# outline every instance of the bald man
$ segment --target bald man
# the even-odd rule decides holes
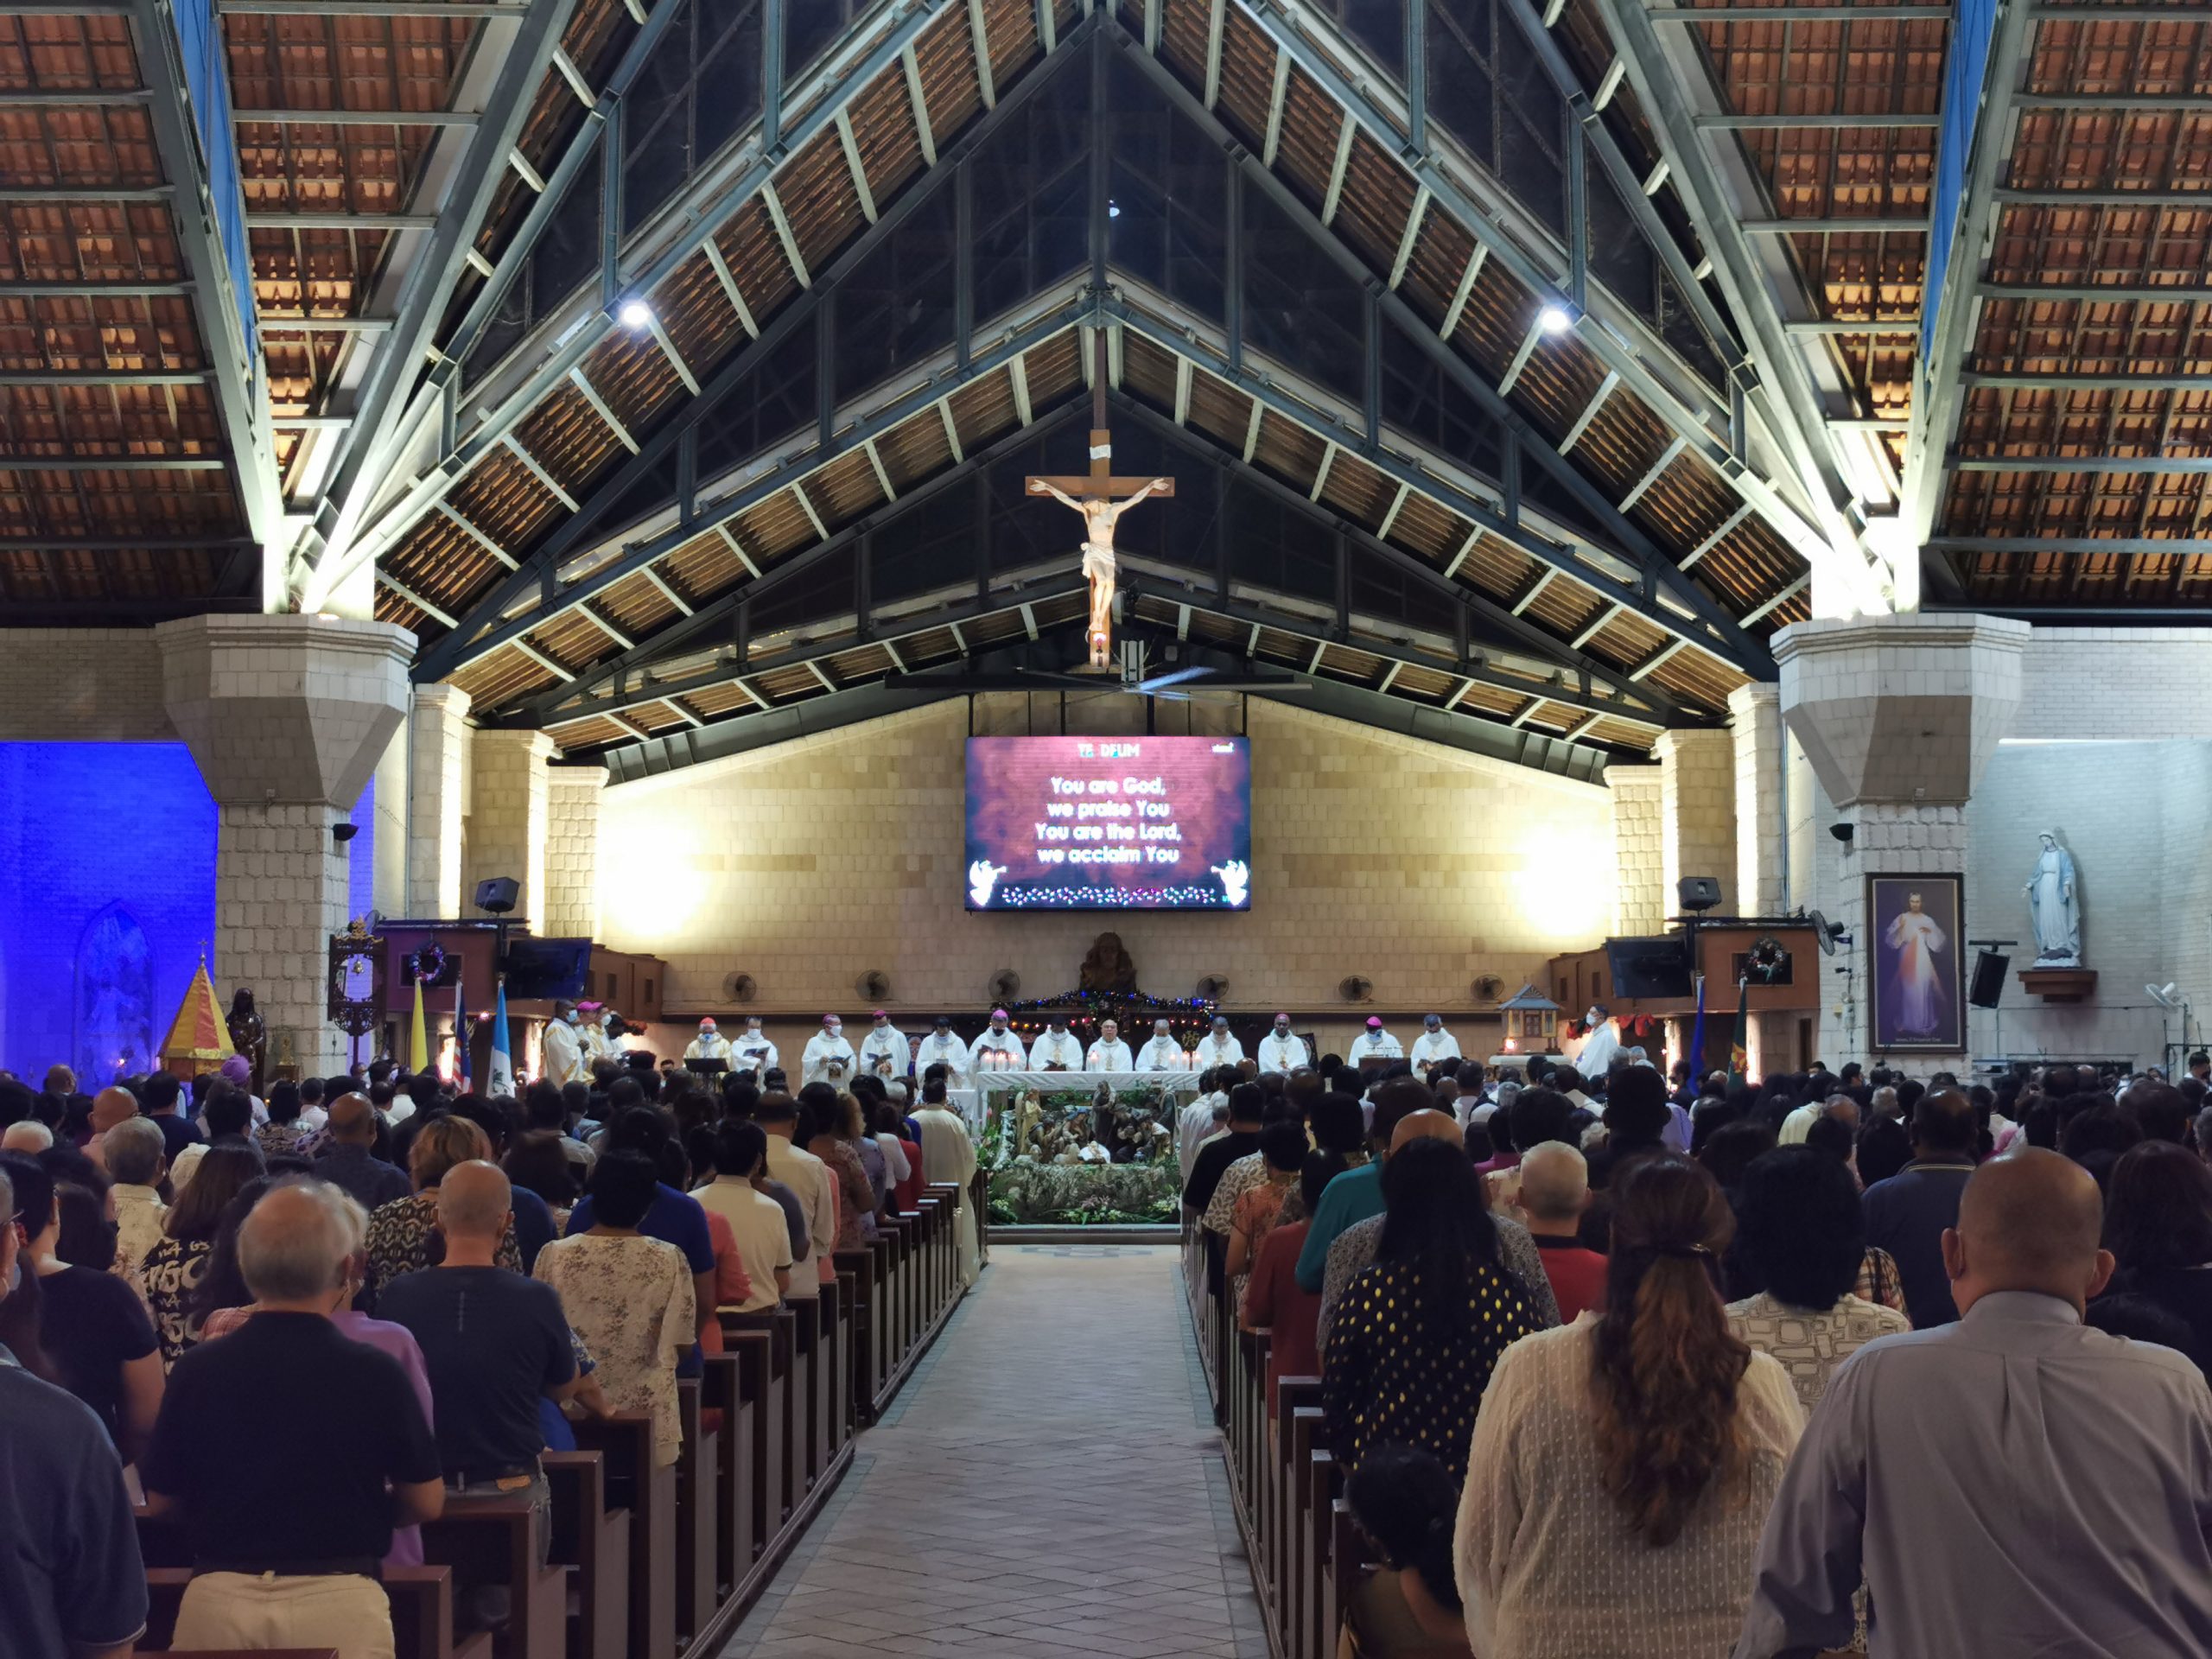
[[[405,1173],[372,1155],[378,1131],[376,1110],[365,1095],[348,1092],[330,1103],[324,1147],[315,1158],[315,1174],[349,1194],[369,1211],[410,1195],[411,1186]]]
[[[550,1490],[539,1460],[544,1450],[539,1401],[566,1399],[580,1384],[570,1336],[557,1294],[550,1286],[495,1265],[499,1243],[512,1220],[512,1192],[507,1176],[493,1163],[469,1160],[449,1169],[436,1188],[439,1225],[447,1244],[442,1266],[392,1281],[378,1300],[378,1316],[408,1328],[420,1346],[432,1389],[436,1439],[448,1495],[526,1497],[537,1516],[537,1540],[542,1560],[549,1538]]]
[[[124,1122],[137,1119],[141,1109],[137,1096],[120,1086],[111,1085],[102,1090],[94,1098],[90,1120],[92,1132],[84,1148],[87,1156],[102,1167],[105,1168],[105,1142],[108,1132]]]
[[[1389,1182],[1386,1166],[1380,1183],[1386,1209],[1345,1229],[1327,1249],[1318,1325],[1318,1343],[1325,1351],[1334,1308],[1354,1277],[1376,1262],[1382,1229],[1386,1223]],[[1497,1237],[1499,1265],[1519,1275],[1539,1329],[1561,1323],[1557,1302],[1534,1240],[1520,1221],[1493,1214]],[[1416,1140],[1436,1139],[1464,1149],[1464,1133],[1451,1113],[1424,1108],[1399,1117],[1391,1133],[1384,1161]],[[1410,1088],[1426,1095],[1426,1085],[1405,1078]]]
[[[1970,1179],[1941,1249],[1959,1320],[1867,1344],[1840,1367],[1796,1450],[1764,1527],[1754,1593],[1735,1659],[1847,1647],[1853,1631],[1853,1592],[1863,1574],[1871,1594],[1870,1659],[2013,1659],[2025,1655],[2178,1658],[2212,1653],[2212,1394],[2193,1363],[2171,1349],[2104,1334],[2083,1325],[2083,1306],[2110,1278],[2113,1259],[2099,1246],[2102,1210],[2094,1180],[2079,1166],[2048,1150],[2028,1148],[1983,1166]]]

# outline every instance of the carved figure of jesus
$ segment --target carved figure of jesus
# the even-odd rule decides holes
[[[1113,533],[1120,515],[1163,487],[1168,480],[1156,479],[1147,481],[1130,495],[1118,501],[1096,496],[1077,499],[1042,478],[1027,480],[1031,493],[1047,494],[1082,515],[1085,528],[1081,569],[1090,585],[1090,608],[1088,632],[1090,665],[1098,669],[1110,666],[1111,618],[1117,573]]]

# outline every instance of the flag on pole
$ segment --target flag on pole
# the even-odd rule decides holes
[[[1739,980],[1739,999],[1732,1029],[1729,1069],[1732,1084],[1742,1084],[1748,1082],[1748,977]]]
[[[427,1039],[423,986],[419,973],[416,980],[410,1022],[408,1069],[411,1074],[420,1074],[429,1070],[429,1058]]]
[[[470,1036],[465,1002],[465,982],[457,976],[454,1021],[454,1038],[455,1047],[454,1075],[458,1089],[464,1093],[468,1090],[470,1083]]]
[[[504,982],[502,978],[497,990],[489,1069],[488,1092],[494,1095],[512,1095],[515,1090],[510,1045],[508,1019]]]
[[[1702,1070],[1704,1053],[1706,1010],[1705,1001],[1706,976],[1700,974],[1698,980],[1696,1009],[1688,1058],[1688,1072],[1693,1096],[1699,1092],[1703,1078]]]

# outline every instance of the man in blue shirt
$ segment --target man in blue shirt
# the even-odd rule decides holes
[[[8,1471],[0,1489],[0,1659],[49,1659],[66,1653],[81,1659],[126,1659],[145,1627],[148,1596],[130,1503],[112,1442],[90,1408],[71,1395],[32,1376],[0,1346],[0,1468]],[[4,1174],[0,1174],[0,1300],[21,1281],[13,1193]]]
[[[1945,1090],[1923,1096],[1913,1108],[1911,1128],[1914,1159],[1897,1174],[1867,1187],[1863,1198],[1866,1243],[1887,1251],[1896,1262],[1910,1320],[1918,1331],[1953,1323],[1958,1317],[1942,1256],[1942,1234],[1955,1224],[1966,1185],[1974,1172],[1979,1122],[1969,1098],[1959,1090]]]

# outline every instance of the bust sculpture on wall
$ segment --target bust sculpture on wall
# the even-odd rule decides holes
[[[2031,876],[2024,888],[2036,942],[2037,967],[2077,967],[2082,965],[2081,920],[2075,863],[2069,852],[2059,844],[2056,833],[2046,831],[2039,836],[2041,849]]]
[[[1079,969],[1078,989],[1092,993],[1133,993],[1136,988],[1136,970],[1133,961],[1116,932],[1107,931],[1098,935]]]

